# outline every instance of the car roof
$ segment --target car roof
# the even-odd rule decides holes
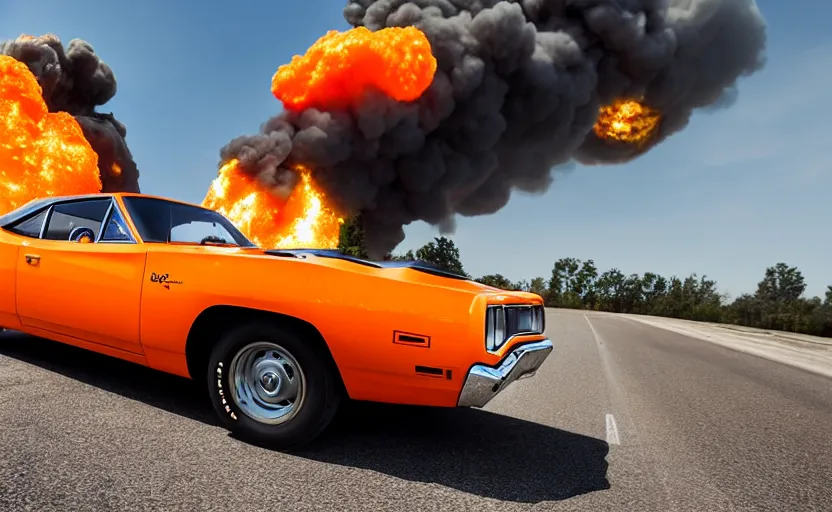
[[[49,206],[55,203],[79,200],[121,197],[140,197],[160,200],[167,202],[202,208],[198,205],[165,197],[139,193],[115,192],[101,192],[87,194],[71,195],[51,196],[35,199],[0,217],[0,226],[6,226],[15,222],[29,215],[34,212]]]

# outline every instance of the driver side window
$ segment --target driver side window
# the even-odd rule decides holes
[[[52,209],[44,234],[43,239],[48,240],[71,241],[80,241],[88,237],[92,242],[97,238],[110,203],[110,199],[95,199],[56,204]]]

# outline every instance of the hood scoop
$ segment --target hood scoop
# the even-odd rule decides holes
[[[273,249],[264,251],[266,254],[278,257],[283,257],[304,259],[308,255],[312,255],[318,257],[338,259],[370,267],[383,269],[390,268],[407,268],[441,277],[463,280],[469,280],[467,276],[450,271],[428,262],[418,260],[400,261],[393,260],[385,261],[377,261],[369,260],[348,255],[334,249]]]

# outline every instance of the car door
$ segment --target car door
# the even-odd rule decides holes
[[[51,207],[40,237],[25,241],[18,253],[16,298],[18,315],[23,325],[56,333],[134,353],[143,353],[139,337],[140,300],[146,256],[144,245],[137,242],[116,202],[110,197],[98,197],[57,203]]]

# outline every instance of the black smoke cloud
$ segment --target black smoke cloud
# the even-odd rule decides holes
[[[513,190],[542,193],[553,183],[553,170],[575,163],[610,164],[630,161],[686,126],[694,110],[730,105],[736,97],[736,79],[763,68],[766,26],[754,0],[356,0],[348,3],[343,13],[350,24],[376,30],[386,27],[414,25],[426,33],[439,66],[431,87],[416,101],[402,104],[374,92],[350,110],[283,112],[264,124],[259,135],[238,137],[221,150],[222,161],[238,157],[245,171],[261,179],[279,195],[287,196],[296,180],[291,167],[298,163],[313,167],[315,178],[337,208],[348,213],[362,212],[366,241],[372,257],[380,257],[404,240],[403,226],[420,219],[448,231],[453,229],[455,215],[471,216],[495,213],[507,203]],[[648,145],[636,146],[600,140],[592,130],[600,106],[620,97],[638,98],[664,113],[661,126]]]
[[[93,47],[86,41],[79,39],[70,40],[66,50],[58,37],[50,34],[33,38],[22,36],[13,40],[0,41],[0,54],[5,54],[25,63],[38,80],[45,102],[51,112],[63,111],[73,115],[81,127],[86,138],[99,157],[99,170],[102,182],[102,190],[106,192],[139,192],[139,172],[126,143],[126,127],[111,114],[95,112],[96,107],[104,104],[114,97],[117,91],[117,83],[111,68],[96,55]],[[114,171],[114,162],[121,172]]]

